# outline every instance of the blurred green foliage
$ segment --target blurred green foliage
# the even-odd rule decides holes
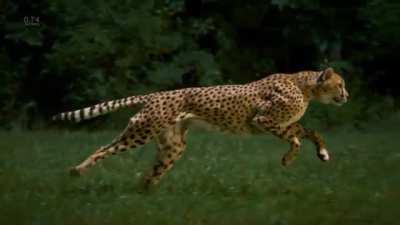
[[[396,87],[397,60],[400,55],[400,3],[389,0],[357,0],[341,3],[336,1],[296,0],[247,1],[241,0],[126,0],[116,1],[40,0],[29,3],[22,1],[8,1],[1,3],[0,50],[0,75],[2,79],[0,90],[0,126],[4,128],[21,127],[29,128],[46,127],[46,118],[57,112],[77,108],[101,101],[152,91],[197,86],[247,82],[275,72],[294,72],[305,69],[318,69],[330,66],[343,73],[347,81],[352,100],[347,106],[339,109],[316,105],[305,119],[309,123],[329,127],[350,122],[358,124],[371,119],[377,119],[396,109],[400,92]]]

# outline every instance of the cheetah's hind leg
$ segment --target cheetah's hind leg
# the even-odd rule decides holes
[[[145,144],[153,138],[153,134],[157,132],[152,124],[140,121],[140,114],[131,119],[128,125],[122,133],[118,137],[114,139],[112,143],[106,146],[101,147],[80,164],[70,169],[70,175],[75,176],[79,176],[85,173],[87,169],[95,165],[96,163],[110,155],[114,155],[120,152],[123,152],[129,149],[135,148]]]
[[[187,132],[187,127],[182,122],[174,125],[166,129],[157,136],[157,147],[158,149],[155,162],[148,173],[144,178],[143,187],[145,191],[148,191],[157,185],[161,179],[173,166],[176,161],[181,158],[182,154],[186,147],[186,142],[185,140]]]

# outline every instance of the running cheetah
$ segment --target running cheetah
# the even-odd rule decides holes
[[[320,71],[304,71],[292,74],[274,74],[257,81],[242,85],[225,85],[209,87],[200,87],[152,93],[147,95],[134,96],[106,102],[82,109],[68,112],[61,113],[53,117],[53,120],[68,120],[77,122],[111,112],[121,108],[141,104],[141,110],[130,119],[128,126],[111,144],[101,147],[80,164],[71,169],[71,174],[82,175],[87,169],[108,156],[144,145],[154,138],[157,142],[158,150],[156,162],[144,179],[146,187],[157,184],[165,174],[181,156],[185,149],[186,145],[185,139],[189,126],[192,122],[200,120],[222,131],[233,133],[252,133],[269,132],[288,142],[291,149],[283,155],[282,163],[285,167],[291,164],[300,150],[301,138],[307,138],[316,145],[317,155],[322,161],[328,161],[330,157],[321,136],[317,132],[303,128],[297,121],[304,115],[310,101],[315,100],[327,104],[341,105],[347,102],[349,95],[345,88],[345,83],[342,77],[331,68]]]

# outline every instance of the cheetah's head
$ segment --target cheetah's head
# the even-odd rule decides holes
[[[314,97],[319,101],[326,104],[330,104],[341,105],[347,102],[349,95],[345,87],[345,82],[342,77],[338,74],[331,68],[328,68],[322,71],[317,80],[316,86],[313,91]]]

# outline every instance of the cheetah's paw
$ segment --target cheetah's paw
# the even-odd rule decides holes
[[[320,150],[319,149],[318,156],[322,161],[329,161],[330,159],[330,157],[328,151],[324,148]]]

